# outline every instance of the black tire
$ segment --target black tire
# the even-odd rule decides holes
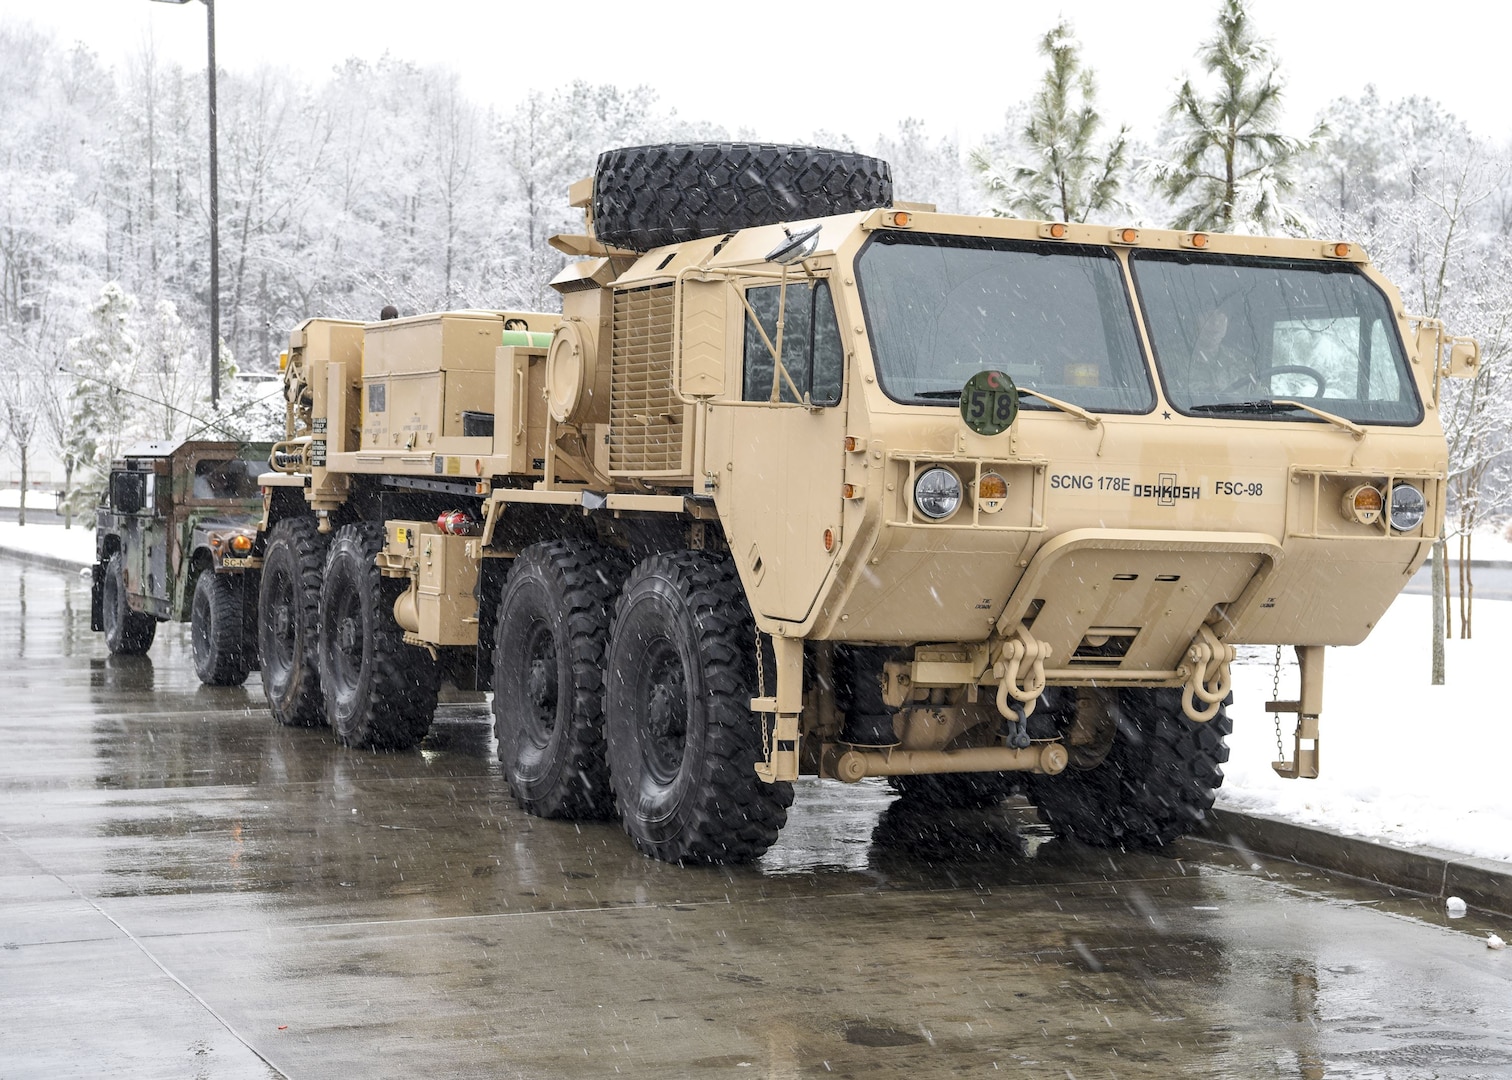
[[[511,566],[500,604],[494,650],[493,705],[499,758],[516,803],[528,813],[547,818],[600,819],[614,815],[603,733],[604,667],[614,598],[625,573],[620,561],[600,546],[559,542],[536,544],[521,551]]]
[[[1181,690],[1143,690],[1120,690],[1113,710],[1118,730],[1105,759],[1093,769],[1071,768],[1057,776],[1031,776],[1028,791],[1042,819],[1056,835],[1093,846],[1142,849],[1159,848],[1192,832],[1212,807],[1229,753],[1224,740],[1233,726],[1223,706],[1212,719],[1201,723],[1188,720],[1181,709]]]
[[[107,647],[112,655],[143,655],[148,651],[155,638],[157,621],[153,616],[131,609],[129,605],[123,554],[117,551],[109,557],[105,570],[102,597],[102,613]]]
[[[809,147],[761,143],[689,143],[641,146],[610,150],[600,155],[594,177],[593,212],[595,236],[604,243],[639,251],[761,225],[810,219],[891,205],[892,181],[889,163],[861,154]]]
[[[979,773],[925,774],[890,777],[890,784],[900,797],[921,808],[954,809],[981,809],[994,806],[1015,793],[1018,781],[1014,774],[1001,772],[981,772]]]
[[[382,523],[363,523],[340,528],[331,545],[320,590],[319,635],[320,678],[327,720],[342,744],[353,748],[408,749],[419,743],[428,731],[435,711],[439,684],[439,666],[426,649],[405,644],[402,631],[393,618],[394,603],[407,584],[404,580],[383,578],[375,561],[385,542]]]
[[[203,684],[215,686],[238,686],[245,682],[250,669],[244,632],[245,622],[241,592],[231,581],[206,567],[198,574],[191,604],[191,645],[196,673]]]
[[[618,601],[607,658],[606,729],[611,782],[623,826],[641,851],[668,862],[732,863],[756,859],[776,841],[793,797],[791,783],[764,784],[753,772],[761,753],[760,719],[749,710],[754,680],[755,627],[734,567],[728,559],[692,551],[651,557],[634,569]]]
[[[269,709],[281,725],[314,726],[325,723],[324,704],[320,686],[318,647],[318,617],[321,581],[325,558],[325,541],[311,518],[288,518],[278,522],[270,532],[266,544],[258,598],[257,639],[261,677]]]

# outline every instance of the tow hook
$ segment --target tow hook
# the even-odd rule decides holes
[[[1207,625],[1202,625],[1187,654],[1190,667],[1188,678],[1183,688],[1182,705],[1185,716],[1197,723],[1213,719],[1232,687],[1231,665],[1236,655],[1234,647],[1221,642]],[[1204,704],[1200,707],[1196,704],[1198,699]]]
[[[1021,624],[1016,630],[1014,639],[1005,641],[992,670],[999,680],[996,703],[1010,730],[1016,724],[1022,726],[1046,687],[1044,665],[1051,652],[1050,645],[1033,637]],[[1028,670],[1020,681],[1020,671]]]

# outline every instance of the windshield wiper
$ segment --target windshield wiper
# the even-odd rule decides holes
[[[1101,418],[1077,405],[1025,387],[1019,386],[1018,393],[1022,396],[1030,396],[1044,402],[1050,406],[1082,419],[1090,427],[1095,427],[1102,423]],[[959,402],[962,392],[953,390],[920,391],[912,395],[917,400],[941,400]]]
[[[1102,423],[1102,418],[1075,404],[1059,399],[1029,388],[1019,387],[1019,394],[1028,395],[1043,401],[1055,408],[1082,419],[1089,428],[1096,427]]]
[[[1286,399],[1262,399],[1237,402],[1196,405],[1187,410],[1194,413],[1240,413],[1249,412],[1275,415],[1285,411],[1302,410],[1335,425],[1348,432],[1356,439],[1363,439],[1367,432],[1364,428],[1341,416],[1298,401]]]
[[[1273,414],[1283,411],[1289,411],[1278,407],[1278,402],[1267,399],[1193,405],[1189,407],[1188,411],[1194,413],[1248,412]]]

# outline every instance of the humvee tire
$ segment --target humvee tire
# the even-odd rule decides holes
[[[342,744],[353,748],[408,749],[419,743],[428,732],[436,707],[439,685],[439,666],[426,649],[407,645],[393,615],[394,604],[408,582],[382,577],[375,560],[386,540],[383,523],[371,522],[344,526],[332,540],[319,590],[318,643],[319,668],[326,718]]]
[[[794,796],[790,782],[762,783],[752,768],[762,754],[760,719],[750,711],[756,642],[753,620],[733,564],[727,559],[691,550],[650,557],[634,568],[616,606],[606,665],[606,734],[611,783],[623,826],[641,851],[665,861],[719,863],[750,861],[762,855],[776,840]]]
[[[552,541],[526,547],[512,562],[499,606],[493,658],[493,708],[499,760],[517,804],[528,813],[547,818],[594,819],[611,817],[614,809],[603,732],[604,666],[615,594],[626,570],[608,550],[593,544]]]
[[[144,655],[155,639],[157,620],[150,615],[132,610],[128,603],[123,554],[116,552],[108,559],[103,585],[102,610],[106,643],[111,655]]]
[[[258,648],[262,681],[270,710],[281,725],[315,726],[326,722],[318,668],[318,599],[325,558],[325,542],[312,519],[289,518],[277,523],[268,535],[258,597]]]
[[[1029,776],[1029,797],[1055,835],[1093,846],[1144,849],[1162,847],[1192,832],[1212,806],[1223,777],[1221,765],[1229,759],[1224,738],[1233,728],[1224,706],[1207,722],[1190,721],[1183,715],[1180,689],[1125,689],[1118,691],[1115,712],[1118,730],[1106,757],[1093,769],[1077,769],[1074,765],[1056,777]]]
[[[863,154],[809,147],[761,143],[688,143],[639,146],[606,151],[598,158],[593,187],[593,227],[596,238],[606,244],[639,251],[761,225],[816,218],[892,205],[892,179],[889,163]]]
[[[241,596],[228,579],[206,567],[197,577],[191,605],[191,642],[195,671],[203,684],[216,686],[237,686],[245,682],[250,670],[247,654]]]

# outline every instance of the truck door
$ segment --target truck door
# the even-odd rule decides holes
[[[759,284],[746,288],[739,404],[715,405],[710,435],[722,427],[727,433],[729,475],[721,479],[722,506],[731,547],[747,586],[753,608],[774,619],[805,620],[839,549],[845,433],[844,350],[828,281],[800,278],[787,284],[785,302],[780,285]],[[780,305],[784,311],[780,368],[773,359]],[[717,451],[712,440],[709,459],[714,468]]]

